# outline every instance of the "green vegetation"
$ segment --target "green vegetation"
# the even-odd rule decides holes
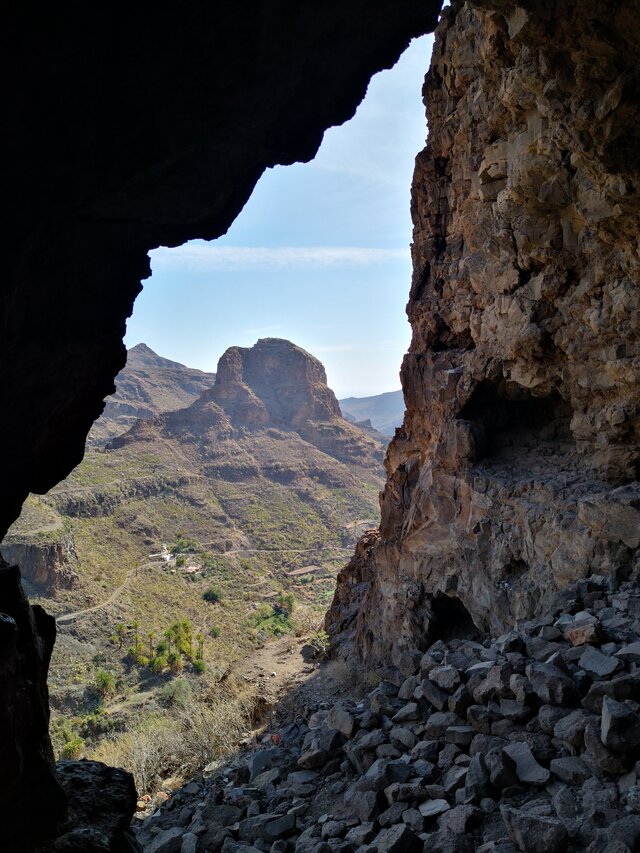
[[[269,636],[274,637],[279,637],[291,632],[293,628],[290,618],[295,606],[295,600],[292,593],[286,593],[281,590],[275,603],[271,604],[263,603],[259,605],[255,613],[249,620],[250,634],[257,643],[263,644]]]
[[[77,735],[73,735],[69,734],[68,738],[65,742],[60,752],[60,758],[67,759],[76,760],[81,757],[85,747],[85,744],[82,738]]]
[[[210,603],[218,603],[223,599],[223,594],[219,587],[215,586],[211,586],[203,593],[202,598],[206,601]]]
[[[98,669],[95,674],[93,681],[93,687],[99,697],[103,700],[115,693],[116,686],[116,682],[113,674],[103,669]]]
[[[174,543],[169,546],[169,551],[174,555],[190,553],[193,554],[199,553],[201,549],[197,542],[193,539],[179,532],[176,536]]]
[[[193,703],[193,692],[190,684],[186,679],[181,677],[167,683],[162,689],[161,694],[161,698],[164,704],[168,706],[177,706],[186,709]]]
[[[331,643],[328,633],[324,629],[320,629],[313,632],[309,637],[307,643],[312,649],[316,658],[326,658],[328,655]]]

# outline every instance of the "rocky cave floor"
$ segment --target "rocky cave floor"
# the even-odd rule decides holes
[[[294,717],[264,732],[255,746],[213,772],[192,779],[135,828],[137,839],[146,853],[265,852],[276,853],[411,853],[424,850],[433,853],[560,853],[564,851],[623,853],[640,849],[640,584],[637,579],[619,583],[609,578],[591,576],[563,595],[555,614],[528,622],[498,639],[437,641],[423,654],[406,654],[400,666],[379,671],[379,683],[362,700],[345,698],[335,703],[322,702],[304,719]]]

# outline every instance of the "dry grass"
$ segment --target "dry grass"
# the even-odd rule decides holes
[[[154,791],[165,777],[189,778],[208,764],[233,752],[242,738],[251,727],[258,701],[257,693],[243,685],[240,689],[237,684],[227,684],[205,703],[194,703],[193,707],[173,712],[167,716],[151,715],[136,729],[122,734],[111,740],[102,741],[88,757],[110,765],[122,767],[133,774],[138,793]]]

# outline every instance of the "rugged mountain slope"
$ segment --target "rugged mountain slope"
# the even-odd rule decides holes
[[[215,374],[203,372],[159,356],[145,344],[141,343],[128,350],[126,364],[115,379],[116,392],[106,399],[103,413],[93,426],[87,439],[87,446],[92,447],[104,446],[109,440],[127,431],[137,420],[185,407],[198,398],[203,391],[213,385]]]
[[[385,435],[393,436],[395,429],[402,425],[405,408],[402,390],[398,390],[368,397],[351,397],[338,400],[344,417],[353,422],[357,422],[369,420],[373,428]]]
[[[263,618],[284,590],[294,594],[304,625],[319,624],[333,591],[336,576],[361,532],[377,523],[384,445],[343,419],[321,362],[288,341],[266,338],[251,348],[231,348],[221,357],[215,384],[188,407],[140,421],[104,449],[91,450],[70,477],[42,498],[31,497],[2,547],[3,554],[20,557],[33,571],[24,575],[34,596],[59,618],[59,639],[53,655],[50,678],[56,747],[85,740],[85,750],[105,735],[135,725],[134,711],[148,703],[151,711],[169,675],[167,662],[152,672],[132,668],[127,649],[134,635],[144,637],[145,657],[154,659],[157,642],[176,619],[188,619],[202,635],[203,657],[210,671],[197,683],[211,686],[230,664],[286,625]],[[97,724],[91,690],[98,662],[116,676],[116,689]],[[213,587],[213,604],[202,595]]]
[[[350,568],[342,575],[328,624],[335,636],[354,639],[360,654],[397,658],[405,648],[425,648],[439,621],[501,632],[516,620],[545,612],[556,590],[587,574],[625,575],[637,566],[640,537],[640,385],[640,266],[637,237],[640,215],[639,100],[640,37],[636,3],[625,0],[606,7],[593,0],[555,4],[457,1],[444,12],[425,89],[430,132],[427,148],[417,158],[412,191],[414,231],[412,287],[408,309],[414,337],[401,371],[407,410],[404,423],[389,448],[379,541],[363,542]]]

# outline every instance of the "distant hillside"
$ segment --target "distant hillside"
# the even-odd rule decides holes
[[[116,393],[107,398],[104,413],[94,425],[87,439],[87,447],[102,447],[113,438],[124,433],[139,419],[153,417],[161,413],[185,407],[198,398],[202,391],[212,386],[215,380],[215,374],[203,372],[159,356],[142,342],[129,350],[126,367],[115,377]]]
[[[24,568],[30,593],[60,620],[49,680],[54,719],[52,729],[58,752],[78,743],[79,754],[90,755],[98,740],[141,723],[140,708],[158,709],[161,692],[182,667],[193,688],[207,694],[230,665],[279,632],[306,631],[318,624],[334,592],[336,575],[348,559],[361,532],[378,524],[385,443],[344,419],[320,361],[288,341],[264,339],[251,348],[231,347],[220,360],[214,385],[186,407],[139,421],[103,448],[88,449],[83,462],[45,497],[30,497],[1,548]],[[176,620],[189,622],[197,639],[179,661],[167,654],[166,634]],[[97,725],[91,690],[99,666],[114,675],[115,685]],[[136,376],[173,369],[159,366],[156,355],[136,347]],[[295,626],[282,611],[283,595],[295,598]]]
[[[387,436],[393,436],[395,429],[402,424],[404,415],[404,400],[402,391],[398,390],[364,398],[351,397],[339,400],[339,402],[343,416],[352,422],[370,421],[374,429]]]

